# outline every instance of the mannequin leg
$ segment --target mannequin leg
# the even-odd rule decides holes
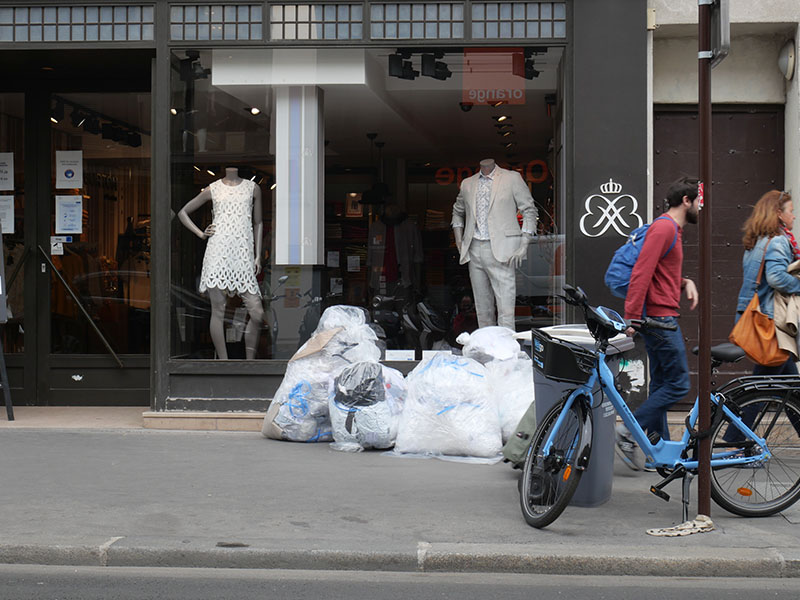
[[[224,334],[224,320],[227,298],[224,292],[216,288],[209,288],[208,292],[211,303],[210,333],[218,359],[227,359],[228,357]]]
[[[492,256],[487,262],[486,271],[493,290],[497,305],[497,324],[510,329],[515,330],[516,280],[515,275],[515,269],[509,265],[498,261]]]
[[[484,264],[487,258],[487,254],[491,255],[490,243],[486,241],[472,240],[469,250],[470,259],[468,266],[473,292],[478,323],[479,328],[497,324],[495,313],[496,308],[495,297],[489,277]]]
[[[255,358],[261,331],[263,325],[264,313],[262,302],[260,297],[251,293],[246,293],[241,296],[249,314],[249,320],[245,330],[244,338],[245,342],[246,358],[251,359]]]

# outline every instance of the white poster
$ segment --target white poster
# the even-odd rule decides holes
[[[14,154],[11,152],[2,152],[0,155],[0,191],[14,191]]]
[[[82,151],[56,151],[56,189],[70,189],[83,187],[83,162]]]
[[[329,268],[339,268],[339,251],[327,251],[327,259],[326,263]]]
[[[13,234],[15,225],[14,222],[14,195],[2,195],[0,198],[0,223],[2,234]]]
[[[348,255],[347,258],[347,272],[359,272],[361,267],[360,262],[360,257],[357,255]]]
[[[72,195],[68,196],[56,196],[55,219],[55,234],[82,234],[82,196]]]

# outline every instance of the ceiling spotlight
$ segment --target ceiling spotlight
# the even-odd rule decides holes
[[[493,107],[497,107],[507,103],[506,101],[501,100],[490,104]]]
[[[275,190],[277,186],[277,183],[273,183],[270,187],[270,190]]]
[[[170,108],[170,113],[173,115],[177,115],[178,113],[178,109],[174,108]]]
[[[389,76],[396,77],[401,79],[412,80],[419,76],[419,71],[414,70],[410,60],[404,60],[402,55],[396,54],[388,56],[388,72]]]
[[[140,133],[133,131],[127,132],[127,139],[126,141],[129,146],[136,148],[142,146],[142,139]]]
[[[513,135],[516,133],[512,130],[508,130],[504,131],[499,131],[498,133],[502,135],[503,137],[507,137],[511,135]]]
[[[194,169],[199,172],[203,171],[198,167],[199,166],[194,165],[193,164]]]
[[[204,68],[199,61],[192,63],[192,74],[194,79],[207,79],[211,72],[211,68]]]
[[[534,66],[534,62],[532,58],[526,58],[523,54],[517,53],[512,54],[512,72],[513,74],[529,80],[533,79],[539,76],[540,72]]]
[[[83,129],[88,133],[94,134],[96,135],[101,133],[101,127],[100,122],[98,118],[94,116],[87,116],[83,124]]]
[[[516,144],[513,142],[509,142],[504,145],[504,146],[507,150],[508,149],[514,146]]]
[[[214,172],[212,170],[208,169],[206,171],[209,175],[214,176],[216,176]]]
[[[422,75],[434,78],[440,80],[445,80],[452,76],[452,73],[444,62],[438,61],[435,59],[443,57],[443,53],[439,53],[435,54],[422,54],[421,71]]]
[[[249,110],[250,113],[254,116],[258,115],[261,111],[259,108],[255,107],[250,107],[252,108],[247,108],[244,110]]]
[[[499,122],[500,123],[508,120],[512,117],[510,117],[506,115],[502,115],[500,116],[493,116],[492,118]]]
[[[78,128],[82,126],[87,119],[87,115],[78,109],[73,109],[71,115],[70,119],[73,127]]]
[[[59,123],[64,117],[64,104],[62,100],[58,100],[54,108],[52,109],[50,118],[51,122],[55,123]]]

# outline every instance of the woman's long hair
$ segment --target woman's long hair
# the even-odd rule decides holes
[[[750,216],[743,225],[743,244],[746,250],[752,249],[761,237],[773,237],[782,233],[782,225],[779,219],[779,213],[786,202],[791,201],[791,195],[787,192],[783,192],[776,190],[771,190],[763,195],[756,203]]]

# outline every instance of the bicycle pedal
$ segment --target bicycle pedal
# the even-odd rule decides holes
[[[670,495],[662,490],[657,488],[656,486],[650,486],[650,492],[657,496],[665,501],[669,501],[670,497]]]

